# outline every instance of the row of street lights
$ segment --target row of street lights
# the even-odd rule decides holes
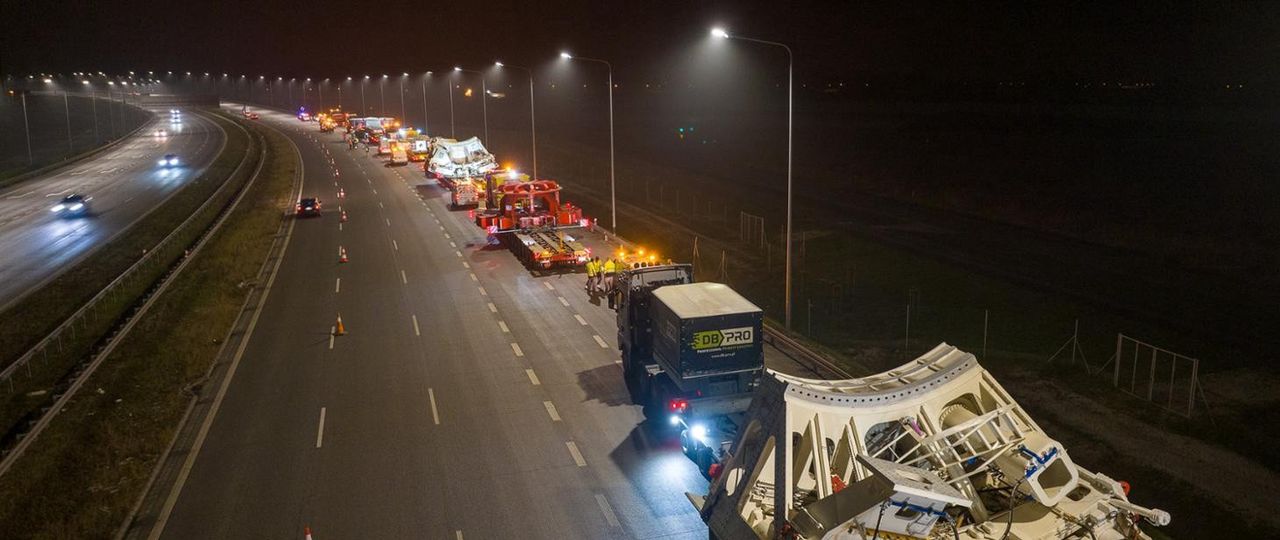
[[[793,87],[794,59],[790,47],[782,43],[728,33],[724,28],[714,28],[709,32],[712,38],[722,40],[738,40],[782,48],[788,54],[788,90],[787,161],[784,285],[785,291],[784,325],[790,329],[792,317],[792,262],[793,186],[792,169],[793,147]],[[559,56],[564,60],[589,62],[602,64],[607,68],[610,162],[610,226],[616,233],[617,227],[616,194],[616,164],[615,160],[612,65],[607,60],[573,55],[562,51]],[[533,69],[512,65],[499,61],[494,63],[495,68],[512,68],[525,71],[529,79],[531,134],[533,155],[533,176],[537,179],[536,125]],[[482,84],[482,105],[485,141],[488,140],[487,105],[488,91],[486,78],[483,72],[455,66],[452,71],[460,73],[472,73],[480,76]],[[453,97],[454,85],[449,83],[450,135],[456,137]],[[365,82],[371,78],[366,74],[360,82],[361,111],[368,111],[365,93]],[[426,85],[424,81],[423,88],[424,128],[429,131]],[[404,82],[402,78],[400,85],[402,117],[405,113]],[[379,84],[380,98],[385,112],[385,85]],[[318,85],[320,108],[323,108],[323,85]],[[289,86],[289,98],[292,103],[292,85]],[[339,102],[341,102],[341,86],[338,86]],[[259,76],[257,80],[265,80],[265,76]],[[252,84],[249,91],[252,102]],[[276,81],[284,81],[283,77],[278,77]],[[427,70],[426,75],[430,76],[432,72]],[[382,79],[386,80],[388,76],[383,74]],[[352,81],[352,77],[346,77],[347,81]]]

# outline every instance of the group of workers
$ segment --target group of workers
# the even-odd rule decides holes
[[[623,268],[623,263],[611,258],[601,262],[599,257],[594,257],[586,262],[587,277],[586,290],[593,296],[603,292],[609,295],[611,307],[613,303],[614,282],[617,272]]]

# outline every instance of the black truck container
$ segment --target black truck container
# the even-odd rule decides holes
[[[763,315],[762,310],[724,284],[702,282],[662,287],[655,290],[651,312],[654,335],[653,352],[656,361],[683,392],[693,391],[703,387],[704,379],[726,380],[722,376],[746,372],[755,373],[763,367],[763,348],[761,338]]]

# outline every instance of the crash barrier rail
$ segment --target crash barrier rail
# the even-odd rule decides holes
[[[265,162],[265,139],[259,135],[250,137],[249,147],[241,161],[215,193],[178,226],[54,330],[0,373],[0,381],[7,381],[9,392],[14,390],[13,377],[24,366],[28,377],[32,376],[31,362],[40,354],[47,358],[50,347],[57,346],[61,352],[63,335],[69,331],[74,339],[78,324],[83,332],[87,329],[88,317],[99,317],[96,308],[106,300],[125,293],[120,291],[137,285],[137,281],[148,279],[148,272],[156,272],[155,266],[161,265],[161,272],[130,306],[123,308],[123,314],[103,339],[96,344],[88,354],[87,361],[76,368],[70,376],[68,386],[59,394],[55,394],[53,405],[43,410],[28,432],[19,436],[12,448],[5,449],[0,465],[0,475],[4,474],[21,453],[66,403],[146,311],[158,296],[180,273],[190,259],[225,221],[251,187]],[[256,153],[256,168],[235,197],[227,201],[210,216],[205,215],[216,202],[225,199],[219,194],[234,184],[233,180],[243,174]],[[178,240],[202,219],[209,223],[185,245],[176,245]]]
[[[774,327],[768,323],[764,325],[765,342],[802,363],[808,363],[810,368],[824,376],[831,379],[851,379],[855,377],[850,374],[825,356],[810,349],[795,339],[787,335],[785,331]]]

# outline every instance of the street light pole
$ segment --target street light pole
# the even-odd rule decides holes
[[[498,68],[507,67],[523,70],[528,74],[529,80],[531,127],[532,157],[533,171],[533,180],[538,179],[537,172],[536,137],[536,119],[534,102],[534,77],[531,69],[522,66],[506,65],[501,62],[494,62]]]
[[[453,99],[453,85],[452,81],[449,81],[448,86],[448,94],[449,98],[450,114],[451,138],[456,139],[455,121]]]
[[[482,83],[482,108],[484,136],[485,143],[493,144],[489,139],[487,127],[487,88],[486,79],[483,73],[479,71],[463,69],[459,67],[454,67],[455,71],[473,73],[480,75]]]
[[[793,72],[794,60],[792,51],[790,47],[781,43],[728,34],[725,30],[718,28],[711,30],[711,36],[722,39],[734,39],[779,47],[785,50],[788,56],[788,111],[787,144],[787,170],[785,248],[784,279],[785,294],[784,327],[790,330],[792,317],[792,223],[793,215],[792,211],[793,203],[792,162],[793,148],[792,143],[793,121]]]
[[[431,74],[430,70],[423,76],[422,83],[423,109],[424,115],[424,126],[423,133],[429,136],[431,132],[429,128],[429,118],[427,100],[427,92],[426,83],[427,79]]]
[[[367,112],[367,104],[365,100],[365,82],[369,77],[366,75],[361,81],[360,89],[361,91],[361,99],[362,107],[361,116],[363,117]]]
[[[69,112],[69,104],[68,93],[64,90],[64,112],[66,120],[69,152],[73,153],[74,149]]]
[[[34,164],[29,127],[29,125],[26,98],[26,93],[25,89],[21,95],[24,124],[24,130],[26,135],[27,151],[28,149],[29,166]]]
[[[571,55],[566,52],[562,52],[561,57],[567,59],[603,63],[608,69],[608,93],[610,136],[610,195],[611,217],[611,229],[615,235],[617,234],[616,211],[616,191],[614,137],[614,132],[612,66],[609,62],[604,60]]]
[[[408,76],[407,72],[403,74],[400,83],[400,94],[401,100],[402,110],[401,119],[407,127],[408,123],[406,109],[405,104],[405,100],[404,83]]]
[[[388,76],[384,74],[381,80],[379,85],[380,97],[380,116],[385,115],[387,111],[385,103],[385,83]]]

